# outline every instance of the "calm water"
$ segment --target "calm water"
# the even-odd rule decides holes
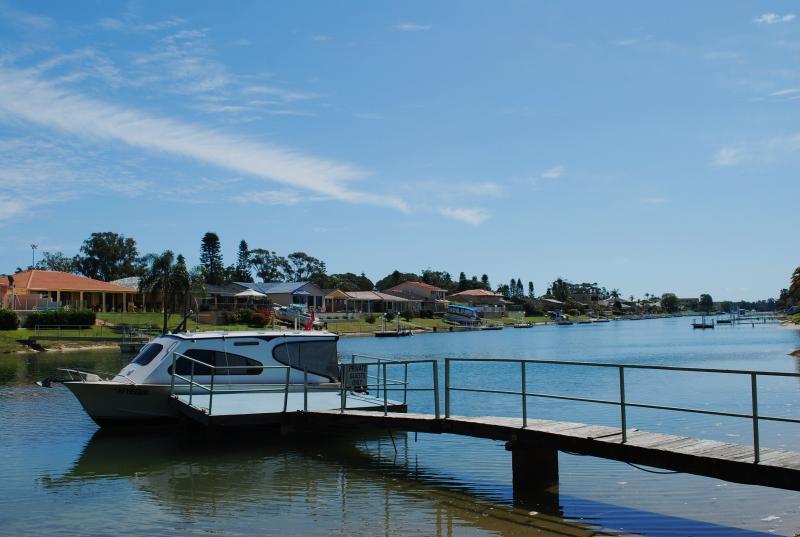
[[[383,434],[283,441],[257,434],[215,437],[184,430],[117,435],[99,431],[65,388],[40,389],[31,382],[67,365],[116,372],[124,360],[117,352],[0,356],[0,535],[164,533],[306,535],[529,535],[538,530],[560,535],[580,535],[587,528],[652,535],[746,535],[771,532],[790,536],[800,531],[800,494],[680,474],[654,475],[619,462],[560,454],[560,516],[534,514],[511,507],[511,460],[502,443],[441,435]],[[787,354],[800,346],[800,332],[773,326],[720,327],[712,331],[691,331],[685,318],[489,332],[423,335],[400,339],[353,338],[340,341],[340,352],[399,358],[519,357],[789,371],[800,371],[800,362]],[[627,400],[749,412],[749,380],[731,377],[674,373],[633,372],[626,378]],[[627,422],[631,427],[741,443],[752,442],[748,420],[632,409]],[[616,398],[616,372],[533,365],[528,372],[528,389],[598,398]],[[529,416],[617,426],[617,411],[613,407],[537,399],[529,403]],[[763,414],[798,417],[800,405],[800,382],[796,379],[761,380],[760,410]],[[452,370],[460,385],[518,389],[519,369],[503,364],[466,365]],[[460,394],[452,399],[453,413],[519,416],[519,398]],[[800,450],[800,427],[762,423],[762,446]],[[432,396],[420,392],[410,399],[412,410],[432,409]],[[429,385],[430,370],[411,370],[411,382]]]

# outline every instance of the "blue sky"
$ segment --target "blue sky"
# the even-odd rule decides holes
[[[325,260],[330,272],[363,272],[376,280],[394,269],[416,272],[427,267],[467,275],[487,273],[494,285],[518,276],[542,292],[555,277],[596,282],[627,294],[674,292],[686,297],[709,291],[717,300],[776,296],[798,264],[796,229],[800,151],[800,7],[790,2],[559,3],[555,2],[12,2],[0,0],[0,273],[30,262],[30,244],[73,255],[92,231],[113,231],[136,238],[142,253],[172,249],[196,263],[202,234],[210,230],[220,234],[227,263],[233,261],[239,240],[284,254],[301,250]]]

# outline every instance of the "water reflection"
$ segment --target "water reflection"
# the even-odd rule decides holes
[[[548,535],[596,535],[597,528],[556,517],[538,514],[471,495],[465,486],[462,491],[449,479],[426,472],[417,462],[408,460],[408,435],[392,439],[379,434],[342,437],[336,436],[324,437],[324,446],[309,439],[278,440],[265,434],[241,433],[219,435],[188,429],[179,432],[154,429],[145,434],[99,429],[86,444],[79,458],[64,475],[42,478],[44,488],[56,492],[93,483],[125,479],[146,495],[149,501],[168,509],[180,520],[186,522],[210,515],[228,519],[237,512],[248,516],[289,511],[295,506],[311,504],[341,519],[342,529],[358,534],[374,534],[377,527],[387,534],[420,532],[444,536],[464,534],[467,530],[509,536],[526,535],[535,530]],[[292,533],[299,529],[290,517],[285,526],[272,528]],[[359,528],[359,520],[368,516],[370,528]],[[398,452],[386,450],[392,441],[400,444]]]

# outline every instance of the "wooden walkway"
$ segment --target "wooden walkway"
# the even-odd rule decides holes
[[[455,416],[445,419],[428,414],[392,413],[385,415],[381,412],[348,410],[342,413],[338,410],[303,412],[302,426],[314,428],[320,426],[391,429],[435,433],[446,433],[505,441],[509,450],[556,450],[644,465],[742,483],[800,491],[800,453],[761,448],[759,462],[755,464],[753,448],[749,446],[627,429],[627,442],[623,443],[620,428],[576,423],[529,419],[527,427],[523,428],[521,419],[497,417],[475,417]]]

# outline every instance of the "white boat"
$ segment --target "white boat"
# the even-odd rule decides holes
[[[198,385],[212,384],[212,365],[214,389],[223,393],[225,389],[238,390],[272,385],[278,388],[286,387],[287,365],[289,373],[289,391],[304,391],[305,381],[316,391],[308,393],[308,399],[323,398],[329,404],[332,395],[340,391],[337,351],[338,336],[329,332],[243,331],[239,332],[208,332],[169,334],[158,337],[145,346],[134,359],[112,378],[105,379],[96,374],[66,369],[72,379],[62,381],[77,398],[90,417],[100,426],[154,422],[177,419],[180,415],[170,400],[172,393],[179,395],[189,393],[190,383],[177,377],[194,378],[194,393],[198,392]],[[177,374],[173,377],[173,363]]]

